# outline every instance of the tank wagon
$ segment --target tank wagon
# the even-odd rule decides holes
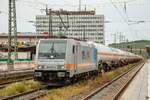
[[[128,52],[125,52],[118,49],[112,48],[99,44],[93,42],[77,41],[79,40],[69,39],[60,39],[54,38],[56,39],[41,39],[38,44],[37,46],[36,53],[36,60],[37,68],[34,73],[34,78],[39,81],[47,83],[57,83],[72,82],[79,79],[84,78],[88,76],[96,75],[101,71],[99,70],[103,69],[106,71],[121,65],[136,62],[142,59],[141,58],[141,57],[135,55]]]
[[[142,57],[129,52],[123,51],[119,49],[114,48],[106,46],[105,45],[93,42],[88,42],[89,44],[93,44],[94,46],[97,50],[97,60],[99,72],[102,68],[103,69],[106,71],[113,69],[111,68],[117,68],[115,67],[126,65],[130,63],[138,62],[138,61],[142,60]]]

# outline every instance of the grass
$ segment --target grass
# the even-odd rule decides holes
[[[36,82],[32,80],[28,80],[30,81],[26,81],[14,83],[0,90],[0,97],[3,97],[12,95],[17,93],[21,93],[32,89],[36,89],[40,87],[41,87],[40,83]]]
[[[103,77],[100,77],[100,76],[93,79],[85,80],[79,82],[75,84],[71,85],[56,89],[50,90],[50,93],[46,96],[41,99],[44,100],[67,100],[72,97],[87,92],[100,86],[107,82],[107,81],[112,79],[118,75],[129,70],[130,69],[132,65],[128,65],[128,66],[121,67],[111,71],[104,74]]]

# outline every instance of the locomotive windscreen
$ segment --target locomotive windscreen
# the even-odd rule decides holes
[[[41,40],[39,45],[38,58],[39,59],[65,59],[66,49],[66,41],[51,40]]]

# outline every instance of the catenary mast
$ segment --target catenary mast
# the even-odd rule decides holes
[[[8,1],[9,7],[8,5],[9,9],[8,24],[8,59],[11,59],[12,51],[14,54],[14,59],[17,59],[18,58],[17,49],[17,30],[16,15],[16,0],[10,0]]]

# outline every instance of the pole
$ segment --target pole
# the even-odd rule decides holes
[[[83,37],[84,42],[86,40],[85,35],[85,24],[84,26]]]
[[[17,1],[13,0],[9,0],[8,3],[8,8],[9,6],[8,10],[9,8],[8,23],[8,60],[9,58],[8,66],[8,70],[13,70],[13,63],[9,60],[11,60],[11,55],[13,51],[14,53],[14,59],[17,59],[18,57],[17,50],[18,52],[17,43],[17,29],[16,14],[16,6],[15,2]]]
[[[120,46],[122,35],[121,31],[119,34],[119,39],[118,48],[122,48]]]
[[[14,50],[15,54],[15,59],[18,59],[18,55],[17,50],[18,52],[17,48],[18,50],[17,45],[17,28],[16,15],[16,7],[15,0],[13,0],[14,12],[13,10],[14,17],[14,21],[13,19],[14,23],[14,48],[15,46]]]
[[[8,59],[11,59],[11,0],[9,0],[9,11],[8,24]]]
[[[115,46],[114,44],[115,48],[116,48],[116,34],[112,34],[114,37],[114,42]]]
[[[53,10],[49,9],[49,36],[53,36],[52,27],[52,11]]]
[[[36,39],[36,44],[35,45],[39,44],[38,43],[38,38],[37,34],[38,36],[37,31],[35,31]],[[35,22],[35,28],[37,28],[37,24]]]
[[[114,37],[115,47],[117,47],[117,34],[115,32]]]
[[[79,0],[79,11],[81,11],[81,0]]]

